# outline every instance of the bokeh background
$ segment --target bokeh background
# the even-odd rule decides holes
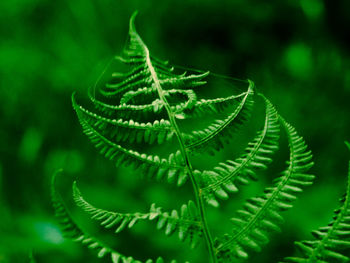
[[[272,236],[272,241],[261,254],[251,256],[249,262],[275,262],[294,252],[293,241],[310,237],[310,230],[328,223],[341,195],[345,188],[348,159],[350,155],[344,146],[344,140],[350,140],[349,110],[350,90],[350,2],[327,0],[248,1],[238,0],[223,1],[117,0],[83,1],[14,0],[0,2],[0,225],[0,263],[29,262],[31,250],[37,262],[109,262],[107,258],[97,260],[93,252],[68,240],[64,240],[53,215],[50,200],[50,178],[55,170],[63,167],[65,176],[59,182],[67,204],[71,204],[70,185],[75,178],[87,199],[98,206],[119,211],[144,211],[155,201],[167,208],[178,208],[179,193],[175,187],[144,181],[127,170],[117,169],[111,163],[100,156],[83,134],[71,106],[70,96],[74,90],[83,95],[96,80],[108,61],[122,49],[126,39],[129,16],[138,8],[137,28],[153,54],[174,64],[203,69],[244,79],[252,79],[256,85],[276,106],[279,111],[304,137],[313,151],[316,163],[312,172],[317,175],[314,185],[306,190],[295,204],[295,208],[288,212],[282,234]],[[190,251],[185,244],[180,244],[175,237],[169,239],[157,234],[155,228],[142,225],[136,230],[117,236],[101,230],[77,212],[73,212],[79,223],[126,254],[141,259],[162,255],[178,258],[183,262],[187,258],[197,262],[207,262],[204,244],[196,251]],[[229,204],[224,206],[222,214],[210,209],[210,221],[229,227],[228,219],[233,212]],[[262,192],[258,182],[243,192],[242,196],[232,198],[232,208],[243,198]],[[220,91],[219,87],[211,92],[214,98]],[[278,160],[286,155],[282,148]]]

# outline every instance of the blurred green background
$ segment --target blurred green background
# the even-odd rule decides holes
[[[184,191],[158,183],[146,182],[122,169],[116,169],[113,164],[101,157],[83,134],[71,106],[70,96],[74,90],[83,95],[94,82],[112,56],[119,53],[125,42],[130,14],[136,9],[140,11],[136,22],[138,30],[153,54],[174,64],[208,70],[240,78],[251,78],[260,90],[274,103],[279,111],[304,137],[313,151],[316,164],[312,172],[318,176],[314,185],[306,190],[295,204],[295,208],[288,212],[282,234],[273,236],[271,242],[261,254],[251,256],[249,262],[275,262],[294,252],[293,241],[310,237],[309,231],[328,222],[340,196],[344,192],[349,155],[342,141],[350,139],[349,109],[350,93],[350,2],[326,0],[249,1],[237,0],[224,1],[118,0],[82,1],[12,0],[0,2],[0,247],[0,263],[28,262],[30,250],[38,262],[108,262],[107,258],[99,260],[88,249],[64,239],[53,216],[50,200],[50,178],[56,169],[63,168],[66,176],[59,181],[65,198],[69,204],[71,182],[76,178],[86,198],[99,207],[122,211],[145,211],[153,201],[167,208],[179,208],[177,197]],[[205,245],[192,252],[174,237],[168,239],[162,234],[156,234],[154,227],[141,225],[137,230],[115,237],[110,233],[100,231],[99,235],[122,252],[140,259],[162,255],[206,263]],[[233,212],[227,204],[224,215],[209,209],[211,222],[221,221],[222,226],[229,226],[228,219]],[[241,197],[233,196],[233,203],[262,190],[257,183],[245,191]],[[81,224],[97,234],[98,227],[82,217],[79,213],[74,213]],[[212,92],[212,97],[218,96],[219,87]]]

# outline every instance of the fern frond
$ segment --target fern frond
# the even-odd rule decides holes
[[[347,187],[344,197],[340,200],[341,204],[339,209],[335,210],[333,220],[326,226],[320,228],[312,233],[316,240],[296,242],[294,243],[299,249],[302,255],[301,257],[287,257],[283,260],[286,262],[292,262],[299,263],[303,262],[314,263],[322,262],[326,263],[341,262],[350,262],[349,254],[343,252],[350,249],[350,176],[350,161],[349,163],[349,167]],[[348,145],[349,149],[350,151],[350,145]]]
[[[136,151],[129,150],[111,141],[96,130],[84,119],[80,118],[80,122],[83,128],[84,133],[87,135],[96,148],[100,149],[100,153],[109,159],[115,161],[116,166],[122,164],[126,166],[128,165],[132,165],[143,170],[144,174],[151,178],[155,177],[158,180],[166,178],[169,183],[176,181],[178,186],[183,185],[186,181],[188,176],[184,167],[184,162],[180,153],[178,150],[175,154],[171,153],[168,159],[163,158],[161,159],[158,155],[154,155],[141,154]]]
[[[178,89],[182,89],[186,88],[187,89],[195,87],[201,86],[207,83],[207,82],[203,80],[203,79],[209,75],[209,72],[205,72],[201,74],[194,74],[186,76],[179,75],[177,76],[169,77],[162,79],[160,79],[160,83],[164,89],[174,88]]]
[[[113,212],[97,208],[86,201],[83,197],[75,182],[73,183],[73,196],[77,205],[90,215],[92,219],[99,221],[102,227],[109,228],[116,228],[115,233],[118,233],[122,231],[126,228],[132,228],[138,221],[157,220],[157,229],[161,230],[161,229],[165,230],[165,234],[168,236],[176,232],[181,241],[189,240],[193,248],[195,247],[201,238],[202,234],[202,229],[199,217],[198,210],[193,202],[189,201],[188,205],[184,204],[181,208],[181,212],[174,210],[170,213],[166,212],[162,212],[162,209],[154,204],[152,204],[149,213],[123,213]]]
[[[63,233],[64,237],[71,239],[76,242],[78,242],[86,246],[90,249],[97,251],[97,257],[101,258],[109,254],[113,263],[124,262],[137,263],[141,263],[141,261],[135,260],[131,257],[127,257],[114,250],[103,243],[94,237],[88,234],[84,231],[75,223],[62,199],[62,198],[56,189],[56,179],[57,173],[52,177],[51,188],[51,193],[52,203],[55,211],[55,215],[58,220],[60,224],[61,229]],[[158,262],[162,262],[162,258],[160,261],[155,261]],[[153,262],[152,260],[146,262]]]
[[[226,236],[219,241],[217,245],[217,256],[220,262],[231,262],[238,258],[248,258],[248,250],[260,251],[262,246],[269,241],[268,236],[270,232],[279,231],[279,225],[284,221],[280,213],[292,207],[291,202],[296,199],[296,193],[301,192],[303,187],[312,184],[314,176],[306,173],[313,164],[311,160],[312,156],[310,151],[307,151],[307,147],[302,137],[298,135],[293,127],[280,117],[281,122],[286,131],[289,143],[290,151],[290,159],[288,162],[288,168],[283,172],[281,176],[275,179],[272,187],[266,188],[262,196],[249,199],[245,204],[244,209],[237,211],[237,216],[231,219],[234,225],[233,234]]]
[[[253,106],[253,95],[254,93],[253,88],[254,84],[250,81],[247,93],[242,97],[241,101],[234,111],[229,114],[224,120],[216,120],[205,129],[204,130],[194,131],[190,134],[184,134],[185,143],[188,150],[194,152],[200,152],[202,153],[207,152],[212,153],[212,149],[216,150],[220,150],[224,145],[224,141],[229,139],[231,136],[237,129],[249,116]]]
[[[265,101],[266,107],[265,123],[263,129],[257,132],[257,134],[253,140],[249,142],[244,154],[235,160],[229,160],[220,164],[211,171],[204,171],[199,175],[200,181],[203,186],[202,190],[207,202],[217,208],[219,204],[216,198],[224,199],[228,199],[228,192],[238,192],[238,184],[248,184],[250,179],[257,180],[256,170],[261,170],[267,168],[267,166],[272,160],[271,156],[278,148],[278,143],[280,130],[277,112],[271,102],[261,95]]]
[[[149,178],[166,179],[169,183],[176,182],[179,187],[190,177],[196,200],[196,206],[192,201],[182,206],[180,211],[163,212],[161,208],[153,204],[147,213],[118,213],[94,207],[83,198],[75,182],[73,186],[73,194],[76,204],[104,227],[115,229],[116,233],[134,226],[137,222],[154,220],[158,229],[164,230],[166,235],[177,233],[180,240],[189,240],[193,248],[204,235],[212,262],[231,262],[248,257],[249,250],[260,251],[262,246],[269,241],[269,232],[278,231],[283,220],[281,212],[292,207],[291,202],[296,199],[296,193],[301,192],[303,187],[311,184],[314,176],[307,173],[312,164],[312,156],[302,137],[298,136],[294,128],[278,115],[273,105],[262,95],[266,107],[265,124],[248,144],[243,154],[235,160],[229,160],[220,163],[212,170],[205,171],[193,170],[190,155],[197,153],[213,153],[221,148],[250,116],[254,102],[254,83],[248,80],[248,87],[245,92],[223,98],[199,99],[193,88],[206,84],[208,72],[201,72],[197,74],[177,73],[169,63],[153,57],[137,32],[134,23],[136,12],[130,19],[128,39],[121,55],[114,58],[125,67],[130,67],[124,72],[113,72],[107,82],[88,93],[95,110],[91,111],[77,103],[73,93],[72,102],[84,132],[99,151],[117,165],[132,165]],[[249,199],[241,210],[231,219],[234,225],[233,232],[214,242],[209,229],[204,205],[205,201],[215,207],[219,204],[217,198],[227,199],[229,193],[238,192],[238,184],[247,184],[252,180],[258,180],[257,171],[266,168],[272,160],[272,156],[278,148],[280,125],[285,129],[289,143],[290,155],[287,168],[261,196]],[[100,254],[111,253],[113,262],[139,262],[113,251],[86,234],[73,222],[64,205],[53,190],[54,205],[67,229],[73,228],[73,237],[77,237],[92,248],[98,248]],[[175,134],[178,141],[179,150],[165,158],[128,149],[127,143],[162,143],[172,139]],[[178,123],[183,119],[195,118],[219,112],[221,117],[217,117],[205,128],[186,133],[181,131]],[[334,225],[313,233],[323,238]],[[341,231],[350,232],[350,222],[340,222]],[[343,260],[347,259],[325,247],[331,257]],[[300,246],[309,251],[311,242],[304,242]],[[337,243],[340,244],[339,239],[327,238]],[[157,258],[157,263],[163,262],[163,258]],[[342,241],[344,246],[350,241]],[[345,232],[336,232],[340,235]],[[148,259],[147,263],[154,262]]]
[[[141,64],[133,68],[137,70],[132,70],[132,75],[125,74],[124,76],[120,75],[116,78],[116,73],[112,74],[112,78],[105,86],[101,91],[102,95],[109,97],[114,97],[125,91],[136,90],[136,89],[149,86],[152,80],[149,75],[149,69],[145,68]]]
[[[239,103],[239,99],[240,99],[248,93],[244,92],[238,95],[233,95],[226,97],[222,98],[208,99],[202,99],[196,102],[192,109],[187,112],[186,113],[186,118],[196,118],[201,117],[204,115],[213,114],[221,112],[225,110],[226,108],[235,106]]]
[[[207,82],[202,80],[210,73],[206,72],[201,74],[193,74],[187,76],[183,74],[179,75],[173,73],[173,68],[167,64],[149,55],[149,51],[137,32],[134,24],[135,16],[132,16],[130,20],[129,31],[129,38],[121,56],[116,57],[121,63],[130,64],[136,69],[123,75],[116,74],[120,79],[121,75],[123,78],[116,83],[107,83],[104,89],[100,90],[101,94],[107,97],[116,96],[121,93],[130,90],[134,90],[145,87],[150,87],[155,81],[152,71],[154,71],[157,75],[157,83],[162,86],[163,89],[173,89],[190,88],[203,85]],[[149,59],[152,63],[152,69],[147,61]]]
[[[120,100],[120,104],[122,105],[131,104],[142,104],[146,103],[149,99],[156,96],[157,95],[157,91],[153,86],[151,87],[146,87],[140,88],[134,91],[135,90],[131,90],[123,94]]]
[[[171,140],[174,134],[173,130],[168,120],[161,119],[160,121],[156,120],[152,123],[150,122],[146,123],[142,123],[136,122],[131,119],[125,122],[123,119],[113,119],[101,116],[96,114],[89,111],[83,107],[77,104],[73,93],[72,100],[73,106],[80,120],[88,123],[98,131],[102,136],[107,137],[111,140],[113,139],[115,142],[126,141],[131,143],[136,142],[140,143],[145,142],[152,144],[153,142],[157,142],[161,144],[166,140]]]
[[[200,241],[202,236],[202,224],[200,220],[198,209],[194,203],[191,199],[187,204],[183,204],[181,207],[181,212],[174,210],[170,213],[162,212],[160,207],[156,208],[153,203],[150,209],[150,220],[157,219],[157,229],[165,229],[165,234],[170,235],[176,232],[178,233],[178,238],[182,241],[190,240],[191,248],[195,248]]]
[[[110,117],[121,118],[131,118],[135,120],[142,120],[154,115],[155,113],[159,113],[163,107],[160,100],[154,100],[152,103],[140,105],[125,104],[111,105],[107,103],[101,101],[96,98],[89,92],[89,97],[93,104],[96,109],[102,114]]]

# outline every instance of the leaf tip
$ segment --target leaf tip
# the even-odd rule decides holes
[[[130,22],[129,27],[130,31],[136,31],[134,22],[136,17],[138,13],[138,10],[135,10],[132,15],[130,19]]]
[[[80,191],[77,185],[77,183],[78,182],[74,181],[72,187],[73,191],[73,195],[76,196],[80,196]]]

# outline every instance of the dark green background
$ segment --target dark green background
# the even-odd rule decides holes
[[[51,176],[56,169],[63,168],[66,176],[59,181],[66,200],[70,203],[70,184],[76,178],[86,198],[100,207],[123,211],[146,211],[151,202],[156,202],[167,208],[179,208],[177,188],[158,183],[144,182],[135,174],[128,173],[125,169],[115,169],[111,163],[100,156],[83,134],[71,106],[70,94],[75,91],[83,95],[94,82],[108,61],[123,48],[127,34],[129,17],[136,8],[140,11],[136,22],[138,30],[153,54],[174,64],[208,70],[240,78],[251,78],[256,85],[276,106],[279,111],[304,137],[313,151],[316,164],[312,172],[317,175],[315,184],[302,194],[292,210],[285,214],[287,219],[281,235],[272,235],[272,240],[263,253],[252,256],[249,262],[275,262],[294,252],[293,241],[310,237],[309,231],[328,222],[340,196],[345,188],[348,154],[342,141],[350,139],[349,109],[350,89],[350,42],[346,37],[350,35],[350,1],[291,0],[287,1],[194,1],[147,0],[111,1],[65,0],[59,1],[37,0],[0,1],[0,254],[0,262],[28,262],[31,249],[38,262],[108,262],[107,258],[97,261],[92,252],[78,244],[63,240],[51,208],[49,186]],[[101,232],[101,237],[124,253],[142,259],[162,255],[206,263],[205,245],[192,252],[174,238],[168,239],[162,234],[156,234],[153,226],[140,225],[135,231],[114,237],[111,233]],[[229,226],[228,219],[233,213],[227,204],[221,214],[210,209],[210,221]],[[93,233],[98,227],[75,213],[78,221]],[[262,192],[258,182],[243,193],[245,197]],[[212,91],[212,97],[219,96],[220,87]],[[241,200],[235,195],[232,204]]]

